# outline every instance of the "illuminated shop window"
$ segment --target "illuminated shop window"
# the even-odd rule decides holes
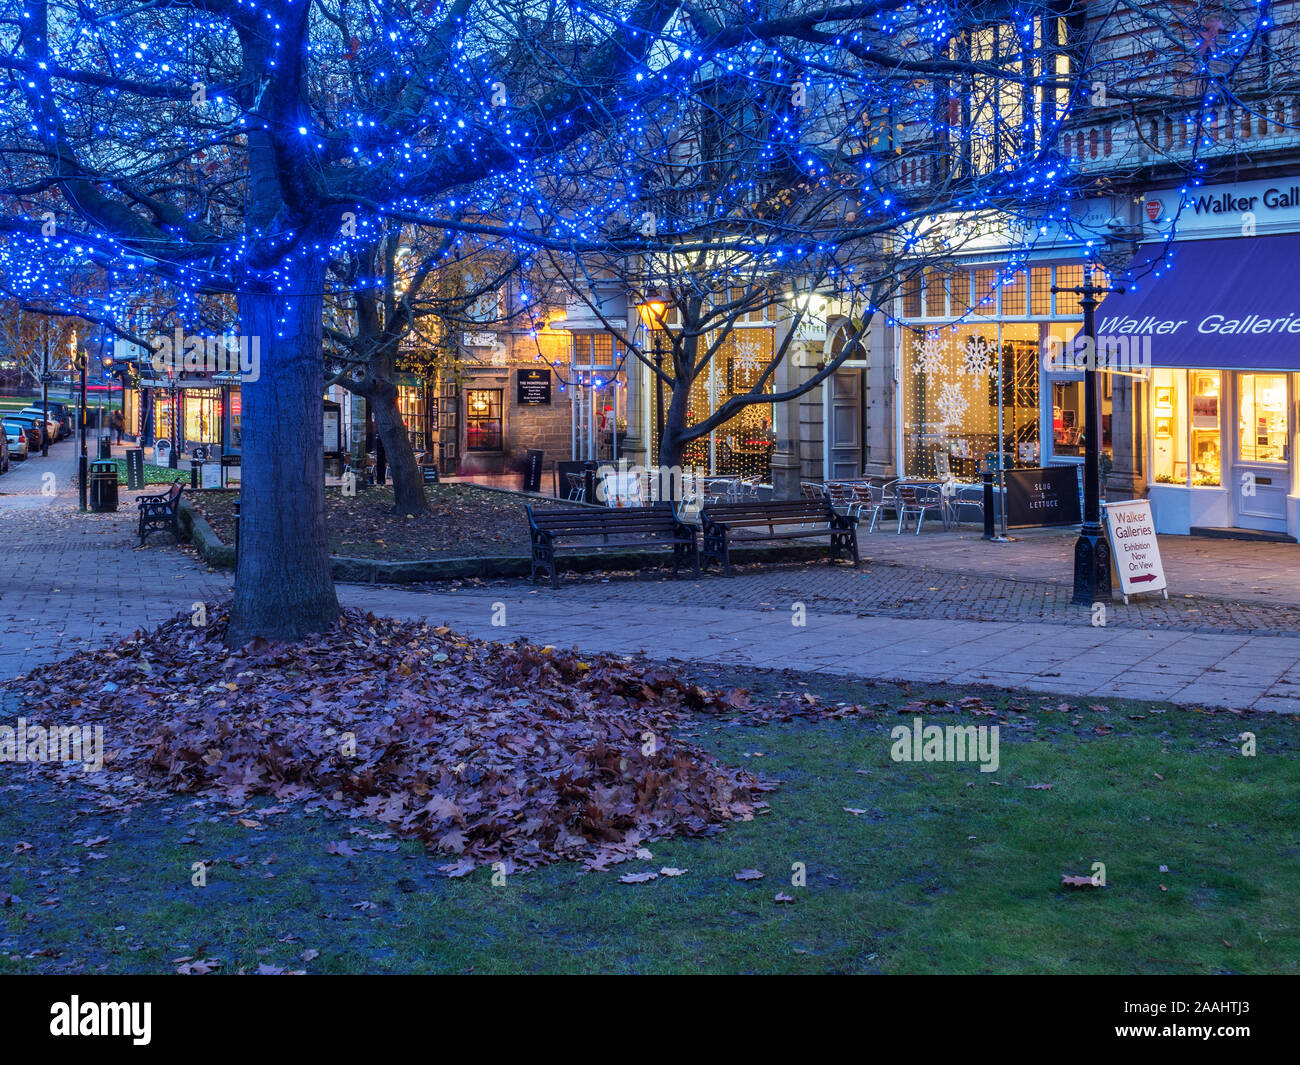
[[[227,446],[229,450],[240,450],[242,446],[242,393],[238,390],[232,389],[230,396],[230,425]]]
[[[466,450],[473,452],[501,451],[503,446],[502,405],[502,390],[498,389],[467,390],[465,399],[466,441]]]
[[[972,283],[971,298],[974,305],[974,312],[979,315],[992,316],[997,315],[997,271],[992,268],[983,268],[972,271]]]
[[[904,282],[902,292],[902,317],[920,317],[922,305],[922,276],[918,273],[907,278]]]
[[[1031,277],[1030,314],[1034,316],[1049,316],[1052,312],[1052,292],[1051,267],[1033,267],[1030,272]]]
[[[1062,288],[1073,288],[1083,286],[1083,267],[1081,263],[1076,265],[1059,265],[1055,267],[1055,285]],[[1082,314],[1079,294],[1072,292],[1057,292],[1055,298],[1055,313],[1059,316],[1076,316]]]
[[[945,278],[942,272],[933,268],[927,268],[925,272],[924,295],[924,315],[931,318],[947,316],[947,302]]]
[[[964,317],[971,312],[971,301],[970,272],[964,269],[958,269],[949,277],[950,309],[949,313],[953,317]]]
[[[221,394],[220,389],[202,389],[200,390],[189,390],[186,394],[183,407],[185,435],[184,439],[187,444],[201,443],[208,444],[220,442],[222,413]]]
[[[418,450],[424,450],[426,446],[426,388],[424,384],[414,386],[399,384],[397,388],[397,404],[412,447]]]
[[[1012,317],[1019,317],[1027,315],[1027,285],[1028,277],[1027,272],[1021,271],[1014,276],[1009,283],[1003,284],[1001,288],[1001,312],[1003,316]]]
[[[767,402],[745,405],[740,412],[710,433],[687,442],[681,459],[683,466],[715,474],[769,480],[775,443],[773,407]],[[720,350],[692,382],[685,418],[687,427],[700,423],[733,396],[749,393],[773,358],[775,331],[769,327],[734,328],[723,341]],[[653,377],[647,373],[649,404],[648,431],[651,455],[658,455],[659,444],[654,411],[655,395]],[[672,392],[665,386],[663,400],[666,412]],[[763,393],[772,391],[771,377],[763,384]],[[701,344],[713,342],[713,336],[701,338]]]
[[[1221,427],[1220,396],[1221,374],[1217,371],[1197,371],[1189,371],[1190,384],[1189,393],[1191,408],[1191,433],[1189,450],[1193,486],[1219,486],[1221,482]]]
[[[1239,379],[1240,410],[1239,415],[1239,456],[1242,462],[1281,463],[1286,462],[1287,428],[1287,391],[1285,374],[1242,374]]]
[[[1218,486],[1221,482],[1221,374],[1217,371],[1170,369],[1159,368],[1152,371],[1151,394],[1152,482],[1159,483],[1199,486]]]

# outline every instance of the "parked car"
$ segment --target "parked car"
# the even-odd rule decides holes
[[[31,437],[27,437],[27,446],[32,447],[36,450],[40,450],[49,434],[43,419],[38,415],[24,414],[20,411],[15,414],[5,415],[5,421],[21,421],[22,425],[27,425],[36,430],[36,442],[32,446]]]
[[[20,426],[25,432],[27,437],[29,452],[41,450],[44,432],[38,420],[16,414],[6,414],[3,419],[7,429],[11,425]]]
[[[29,453],[28,441],[26,433],[22,426],[15,423],[11,425],[7,422],[4,426],[4,434],[9,455],[10,461],[22,461],[26,459]]]
[[[72,435],[72,408],[70,404],[52,401],[49,404],[50,416],[55,418],[60,424],[62,436],[66,437]]]
[[[62,427],[52,410],[46,414],[39,406],[30,406],[18,411],[20,415],[33,417],[39,420],[44,420],[47,428],[51,442],[56,442],[62,438],[63,434]]]

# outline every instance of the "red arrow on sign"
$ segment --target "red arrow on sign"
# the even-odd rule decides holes
[[[1154,582],[1157,578],[1154,574],[1145,574],[1143,575],[1135,576],[1131,578],[1130,583]]]

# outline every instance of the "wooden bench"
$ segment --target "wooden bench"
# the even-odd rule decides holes
[[[154,530],[170,530],[179,543],[181,539],[181,531],[179,517],[179,505],[184,485],[174,482],[166,492],[141,496],[136,499],[139,510],[139,533],[141,546],[145,545],[148,535]]]
[[[707,504],[701,509],[702,551],[706,570],[710,561],[716,560],[722,563],[724,573],[730,574],[729,550],[736,544],[822,536],[830,536],[830,562],[834,564],[843,550],[857,567],[856,519],[836,513],[828,499],[803,499],[788,501],[744,502]],[[733,536],[739,530],[743,535]]]
[[[552,588],[558,586],[555,554],[561,550],[601,550],[615,548],[672,548],[674,575],[684,562],[689,562],[695,575],[699,576],[699,561],[695,527],[679,520],[671,504],[666,502],[649,507],[558,509],[544,507],[535,510],[531,504],[526,505],[532,548],[530,579],[535,578],[539,570],[550,575]]]

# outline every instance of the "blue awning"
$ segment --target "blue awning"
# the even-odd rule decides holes
[[[1300,234],[1209,240],[1177,241],[1141,249],[1130,271],[1138,280],[1127,292],[1108,295],[1096,309],[1096,330],[1100,347],[1107,338],[1128,337],[1130,346],[1138,338],[1149,351],[1151,365],[1158,367],[1242,370],[1300,370]]]

